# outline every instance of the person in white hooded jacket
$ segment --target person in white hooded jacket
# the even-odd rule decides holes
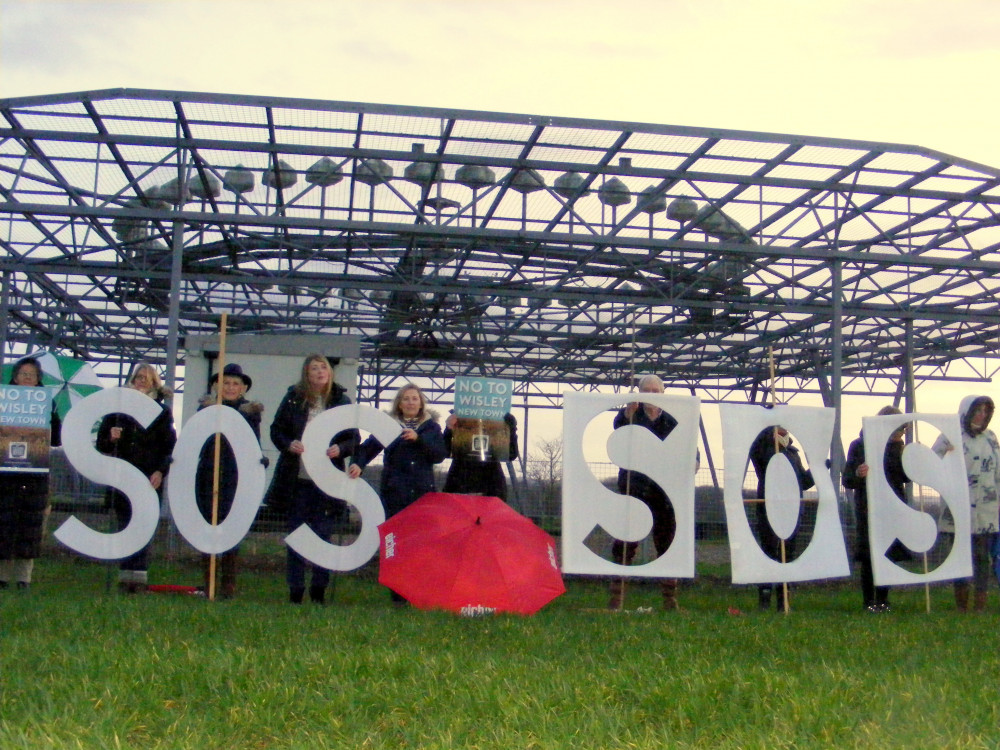
[[[995,409],[993,400],[986,396],[968,396],[961,401],[959,415],[962,431],[962,444],[968,480],[971,509],[971,534],[973,566],[974,608],[983,611],[987,605],[989,580],[991,576],[990,551],[1000,526],[1000,443],[995,435],[988,427]],[[969,611],[969,579],[959,579],[954,582],[956,605],[959,611]],[[955,447],[941,434],[933,446],[935,453],[942,456]],[[941,522],[941,532],[954,534],[955,528],[951,518],[946,513]]]

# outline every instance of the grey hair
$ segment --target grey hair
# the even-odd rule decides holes
[[[645,374],[639,380],[637,386],[640,390],[645,386],[651,384],[655,385],[661,393],[664,389],[664,385],[662,379],[658,376],[654,374]]]

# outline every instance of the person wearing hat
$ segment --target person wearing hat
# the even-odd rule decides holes
[[[239,364],[229,362],[222,371],[221,386],[222,404],[237,410],[250,426],[259,443],[261,418],[264,406],[259,402],[248,400],[245,395],[252,385],[252,379],[244,372]],[[221,523],[229,512],[234,501],[238,478],[236,458],[224,435],[221,440],[219,467],[218,502],[216,523]],[[212,509],[214,478],[215,440],[210,437],[202,448],[196,475],[196,496],[199,509],[206,521],[212,522]],[[227,599],[235,596],[238,553],[238,546],[218,556],[220,575],[220,598]],[[219,373],[210,380],[210,392],[199,400],[199,411],[218,403]],[[203,569],[206,594],[210,585],[210,555],[203,555]]]

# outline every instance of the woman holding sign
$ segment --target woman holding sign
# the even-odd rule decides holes
[[[163,487],[176,437],[171,409],[164,402],[171,390],[163,385],[155,368],[146,362],[135,366],[128,380],[128,387],[139,391],[155,401],[162,411],[145,430],[133,417],[120,413],[109,414],[101,421],[95,446],[99,452],[125,460],[140,470],[161,499]],[[148,585],[149,543],[143,549],[120,562],[119,587],[125,593],[145,592]],[[127,527],[132,517],[132,506],[128,497],[116,489],[108,487],[105,503],[113,510],[118,532]]]
[[[27,590],[30,586],[35,558],[39,557],[44,521],[48,508],[48,475],[44,473],[18,473],[2,472],[0,476],[0,589],[5,589],[15,582],[18,589]],[[37,359],[30,357],[19,361],[13,367],[9,385],[36,387],[41,386],[41,365]],[[60,446],[60,421],[53,406],[50,425],[50,447]]]
[[[301,460],[305,448],[301,439],[308,423],[325,410],[352,403],[344,388],[334,382],[333,370],[325,355],[311,354],[304,361],[299,382],[290,388],[279,406],[270,430],[271,441],[280,452],[271,485],[265,498],[267,506],[287,512],[287,529],[290,533],[305,523],[323,540],[329,542],[336,526],[347,520],[347,505],[343,500],[329,496],[313,482]],[[307,561],[288,546],[286,576],[291,604],[300,604],[304,597],[307,564],[312,571],[309,592],[311,602],[325,604],[325,594],[330,578],[330,571]],[[341,472],[345,469],[345,460],[355,453],[359,440],[358,430],[350,429],[336,433],[325,454]]]

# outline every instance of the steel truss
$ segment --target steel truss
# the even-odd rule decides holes
[[[43,345],[77,353],[107,369],[139,358],[179,365],[185,336],[212,334],[226,311],[233,332],[355,334],[363,338],[362,398],[396,387],[404,379],[421,378],[435,398],[450,393],[454,376],[472,374],[513,379],[525,404],[554,405],[561,385],[594,389],[625,387],[635,372],[656,371],[668,384],[716,401],[757,399],[769,383],[769,352],[774,352],[782,392],[818,392],[834,403],[841,393],[894,394],[904,379],[989,378],[997,371],[1000,171],[926,149],[892,144],[695,128],[368,104],[140,90],[110,90],[0,100],[0,269],[4,278],[3,336],[8,354]]]

